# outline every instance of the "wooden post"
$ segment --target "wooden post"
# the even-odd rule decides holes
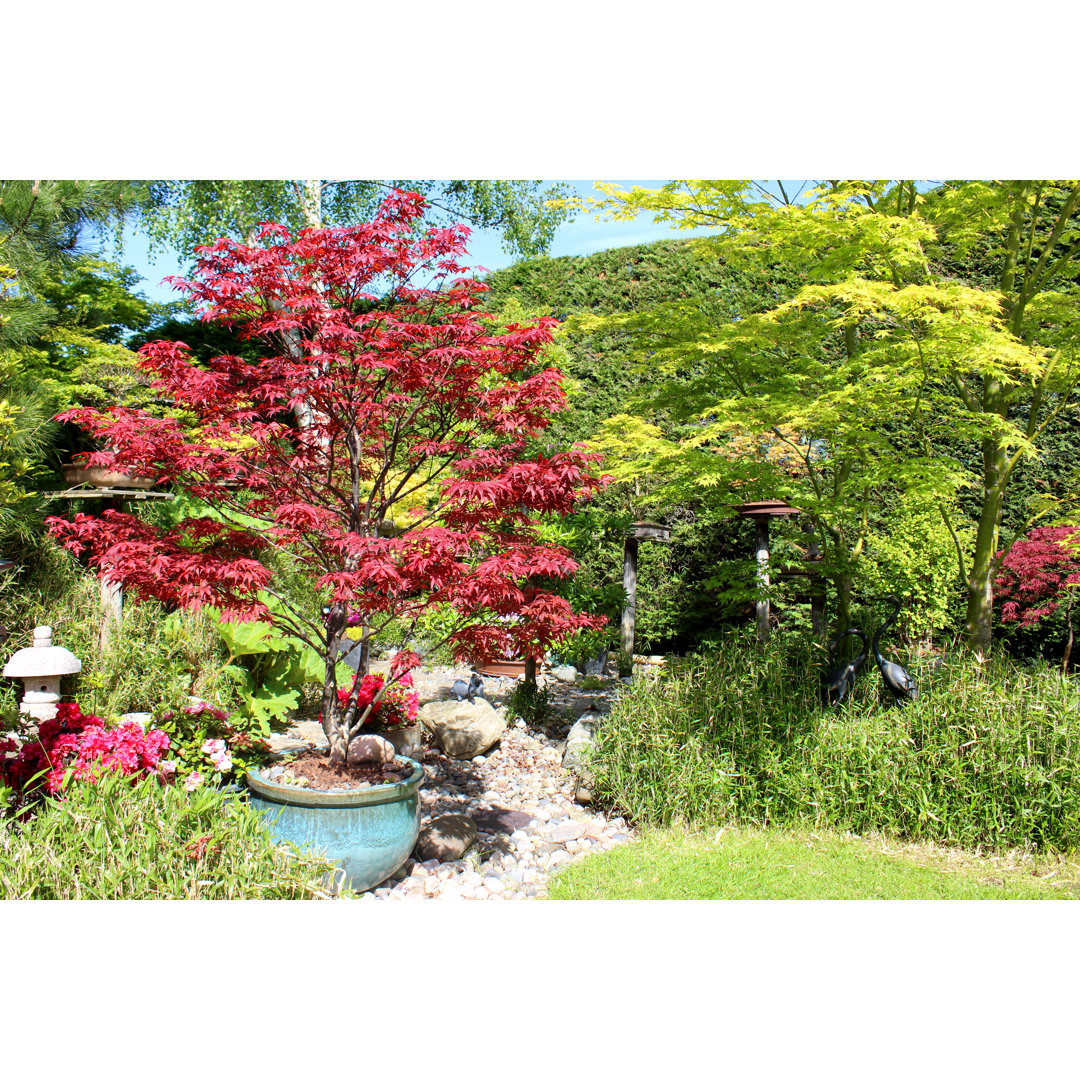
[[[103,655],[107,652],[111,641],[113,624],[119,629],[122,623],[123,609],[123,589],[120,583],[107,584],[102,578],[100,584],[100,594],[102,611],[98,639],[99,652]],[[119,511],[124,510],[124,502],[122,498],[113,497],[103,501],[103,505]]]
[[[756,543],[757,581],[759,596],[756,606],[757,636],[758,642],[764,644],[769,639],[769,619],[770,609],[767,593],[769,585],[769,525],[767,516],[756,517]]]
[[[621,622],[622,649],[632,655],[634,650],[638,540],[632,537],[626,537],[624,544],[624,570],[623,583],[625,599]]]
[[[104,580],[100,580],[100,591],[102,611],[99,633],[99,651],[103,654],[107,651],[110,643],[113,625],[119,628],[122,622],[123,602],[123,591],[120,582],[107,584]]]

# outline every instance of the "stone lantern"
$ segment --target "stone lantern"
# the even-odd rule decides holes
[[[40,626],[34,629],[33,647],[21,649],[10,658],[3,670],[3,675],[22,680],[26,686],[20,710],[39,722],[55,717],[60,699],[60,680],[62,675],[77,673],[81,670],[81,661],[66,649],[52,644],[52,628],[47,626]]]

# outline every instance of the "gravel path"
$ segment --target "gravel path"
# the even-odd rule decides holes
[[[361,899],[465,899],[520,900],[546,897],[549,877],[572,861],[634,839],[634,832],[621,817],[608,817],[599,810],[575,803],[576,778],[561,765],[563,740],[577,715],[591,704],[606,712],[617,693],[619,684],[612,682],[602,691],[586,691],[549,680],[553,706],[542,726],[530,728],[520,719],[511,724],[498,744],[486,755],[469,760],[453,760],[432,746],[424,751],[425,782],[421,790],[421,827],[442,814],[456,813],[471,816],[478,826],[478,839],[462,859],[450,862],[408,860],[391,879],[361,895]],[[455,678],[468,677],[467,668],[438,668],[414,673],[414,681],[422,703],[447,696]],[[484,688],[490,702],[498,708],[514,685],[514,680],[486,679]],[[299,723],[289,733],[292,737],[322,742],[322,731],[310,723]]]

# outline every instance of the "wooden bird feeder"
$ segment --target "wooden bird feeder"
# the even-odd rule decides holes
[[[791,506],[780,500],[767,500],[740,504],[736,509],[740,516],[748,517],[754,520],[756,525],[756,544],[757,580],[761,596],[756,605],[757,638],[760,643],[767,642],[769,634],[769,602],[766,596],[769,584],[769,523],[771,519],[792,517],[801,513],[800,509]]]
[[[116,510],[123,510],[125,501],[172,500],[176,497],[170,492],[151,490],[157,482],[152,478],[132,476],[126,473],[98,467],[63,465],[62,469],[65,481],[73,486],[63,490],[42,492],[41,497],[47,501],[58,499],[66,500],[101,499],[103,505]],[[99,630],[99,649],[104,654],[110,641],[112,626],[121,624],[123,611],[123,592],[120,583],[107,583],[102,579],[100,586],[102,618]]]

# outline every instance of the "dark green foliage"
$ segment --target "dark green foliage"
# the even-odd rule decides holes
[[[262,358],[263,353],[256,343],[242,338],[239,334],[218,323],[208,322],[193,318],[171,318],[164,321],[155,323],[153,327],[130,337],[127,343],[129,348],[136,350],[148,342],[158,340],[178,341],[187,345],[192,351],[193,359],[203,364],[216,357],[224,355],[239,356],[250,362],[255,362]]]
[[[609,615],[609,644],[616,643],[622,599],[623,531],[632,519],[646,518],[674,526],[672,544],[642,543],[639,548],[636,647],[656,651],[692,646],[711,626],[746,614],[746,590],[717,572],[723,561],[752,559],[753,524],[710,508],[698,498],[656,508],[620,487],[593,502],[587,523],[566,541],[581,564],[574,585],[574,605]],[[753,271],[733,269],[700,250],[693,240],[676,240],[616,249],[587,256],[529,259],[489,275],[490,307],[496,311],[513,299],[527,310],[568,320],[580,315],[654,313],[670,303],[720,321],[768,308],[791,295],[795,277],[779,270]],[[632,401],[670,377],[642,355],[636,336],[626,329],[560,334],[565,357],[560,366],[568,378],[570,409],[556,418],[543,437],[553,448],[592,438],[603,420],[629,409]],[[649,419],[676,434],[686,421],[666,415],[650,415]],[[694,373],[688,370],[678,375],[689,380]]]
[[[526,308],[553,316],[564,322],[579,314],[601,315],[650,312],[665,304],[678,304],[707,313],[709,318],[724,320],[771,306],[790,296],[791,286],[782,273],[740,271],[702,254],[692,239],[620,248],[586,256],[530,259],[489,275],[490,304],[494,310],[513,297]],[[602,419],[627,410],[628,401],[662,376],[636,355],[635,337],[627,331],[607,330],[561,337],[570,357],[563,371],[571,380],[571,410],[556,418],[547,436],[559,444],[590,439]]]
[[[598,734],[592,792],[643,823],[703,826],[729,821],[758,824],[804,824],[1000,848],[1012,846],[1068,850],[1080,842],[1080,687],[1057,672],[1000,661],[981,667],[971,661],[949,661],[936,668],[909,656],[898,657],[920,684],[920,700],[901,709],[882,702],[879,675],[872,667],[859,679],[852,700],[839,709],[823,709],[817,697],[821,652],[775,638],[763,652],[734,637],[655,682],[640,678],[620,700]]]

